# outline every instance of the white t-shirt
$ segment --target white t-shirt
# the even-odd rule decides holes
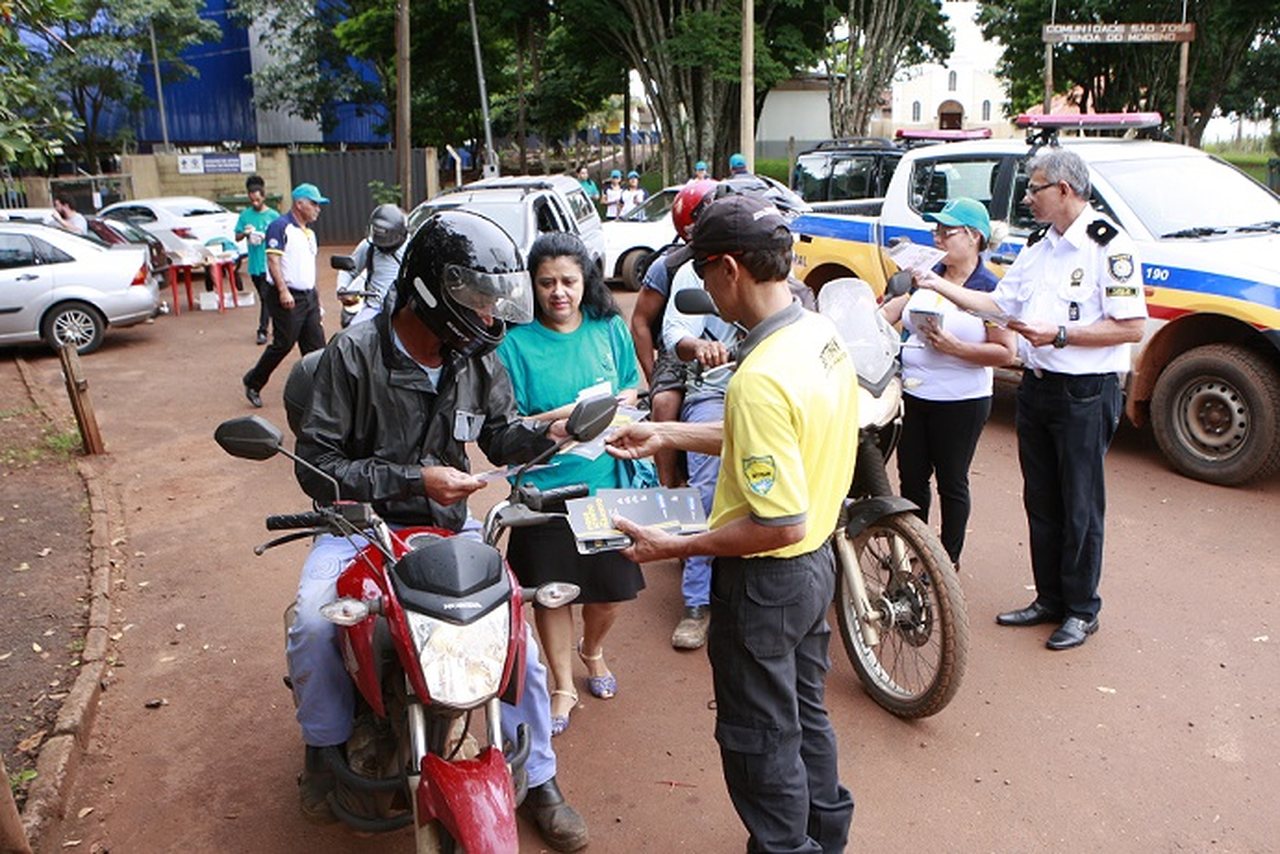
[[[622,192],[622,202],[621,215],[625,215],[645,201],[646,197],[645,191],[640,187],[635,189],[624,189]]]
[[[918,336],[912,311],[926,311],[940,314],[942,328],[964,343],[978,344],[986,342],[987,334],[984,321],[962,310],[936,292],[922,288],[915,291],[905,305],[902,316],[903,327],[911,333],[902,350],[905,393],[918,398],[934,401],[957,401],[986,397],[992,394],[993,370],[936,350]]]
[[[275,219],[267,230],[267,254],[280,256],[283,275],[289,290],[314,290],[316,281],[316,260],[318,248],[315,232],[297,223],[292,212]]]

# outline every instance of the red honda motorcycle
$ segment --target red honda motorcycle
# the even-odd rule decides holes
[[[544,523],[559,514],[542,510],[588,493],[584,484],[543,491],[521,482],[523,473],[573,440],[590,441],[609,425],[618,404],[608,397],[580,402],[567,422],[569,437],[520,469],[509,497],[492,508],[484,521],[483,542],[429,526],[392,530],[368,504],[336,501],[309,512],[267,517],[267,529],[292,531],[254,549],[258,555],[275,546],[325,533],[366,543],[340,574],[336,599],[321,612],[339,627],[342,656],[357,690],[356,722],[345,755],[337,746],[323,749],[338,784],[331,805],[341,821],[363,832],[391,831],[413,824],[416,852],[510,853],[518,849],[516,810],[528,787],[524,767],[531,746],[524,725],[519,726],[516,743],[503,750],[500,702],[517,703],[524,688],[526,630],[522,604],[533,597],[545,607],[563,606],[578,596],[575,584],[549,584],[536,589],[521,588],[496,546],[506,528]],[[285,448],[281,431],[257,415],[230,419],[217,428],[214,439],[231,456],[260,461],[281,454],[318,471]],[[486,717],[480,741],[469,732],[472,713],[483,708]]]

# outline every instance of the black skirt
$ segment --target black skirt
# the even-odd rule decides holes
[[[646,586],[639,566],[615,551],[584,555],[578,553],[567,520],[557,519],[542,525],[510,530],[507,558],[521,584],[525,586],[537,586],[554,581],[574,583],[582,589],[575,603],[601,603],[631,600]]]

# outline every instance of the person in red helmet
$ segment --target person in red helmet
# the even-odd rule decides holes
[[[630,328],[638,359],[648,385],[652,420],[669,421],[678,419],[682,400],[685,378],[685,365],[674,355],[661,347],[661,326],[676,268],[667,262],[670,252],[689,239],[696,218],[713,196],[718,182],[708,179],[696,179],[687,183],[678,193],[670,211],[679,240],[663,248],[649,265],[631,317]],[[677,453],[665,452],[655,458],[659,480],[664,486],[673,487],[682,482]]]

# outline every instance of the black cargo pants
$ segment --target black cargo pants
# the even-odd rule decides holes
[[[852,794],[839,783],[836,740],[823,702],[830,632],[825,615],[834,595],[834,557],[829,544],[813,552],[793,558],[716,558],[713,567],[708,655],[711,663],[717,709],[716,738],[720,746],[724,776],[732,802],[749,833],[748,851],[781,854],[844,851],[854,810]]]

